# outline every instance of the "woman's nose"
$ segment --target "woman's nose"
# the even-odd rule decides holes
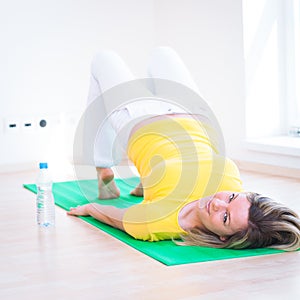
[[[226,202],[216,198],[212,201],[212,207],[214,211],[220,211],[218,210],[222,209],[226,208],[227,203]]]

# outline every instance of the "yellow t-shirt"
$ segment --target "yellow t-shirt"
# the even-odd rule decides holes
[[[126,232],[137,239],[153,241],[176,238],[186,232],[178,224],[178,215],[182,207],[191,202],[216,193],[220,191],[233,191],[238,192],[242,191],[242,185],[237,167],[231,160],[218,153],[216,133],[209,127],[194,119],[190,118],[177,117],[160,120],[146,125],[139,129],[131,136],[128,146],[128,156],[134,163],[139,172],[144,191],[144,199],[140,204],[130,207],[126,212],[123,219],[123,224]]]

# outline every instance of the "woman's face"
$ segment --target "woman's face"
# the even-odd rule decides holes
[[[203,227],[216,234],[220,237],[221,240],[226,240],[226,237],[230,236],[240,230],[246,229],[248,225],[250,203],[247,198],[245,193],[225,192],[220,192],[208,197],[198,200],[199,216]]]

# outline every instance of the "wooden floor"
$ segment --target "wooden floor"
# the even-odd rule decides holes
[[[35,195],[22,188],[22,184],[34,182],[36,174],[32,172],[20,173],[0,174],[0,206],[1,210],[0,233],[0,299],[144,299],[288,299],[300,299],[300,252],[192,264],[168,267],[135,250],[96,228],[74,217],[67,217],[64,210],[56,207],[56,228],[52,230],[38,230],[35,221]],[[300,212],[300,180],[267,176],[250,173],[242,173],[245,188],[273,196]]]

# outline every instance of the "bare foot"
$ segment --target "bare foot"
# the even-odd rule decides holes
[[[101,199],[111,199],[118,198],[120,195],[120,191],[116,185],[114,179],[114,175],[113,171],[109,168],[97,168],[98,186],[99,194],[98,198]]]
[[[143,188],[142,183],[138,183],[140,184],[134,189],[130,192],[130,194],[138,197],[143,197]]]

